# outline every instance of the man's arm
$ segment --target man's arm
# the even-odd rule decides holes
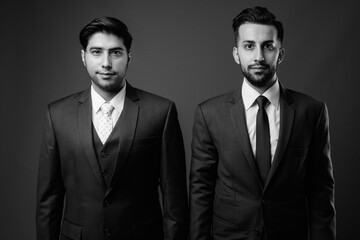
[[[217,176],[218,153],[208,129],[208,127],[205,121],[201,107],[200,106],[196,109],[193,129],[192,150],[192,155],[190,171],[190,187],[189,191],[190,217],[190,240],[208,240],[212,239],[211,234],[214,194]]]
[[[328,112],[325,104],[323,104],[316,128],[314,137],[309,154],[307,187],[308,191],[308,201],[310,240],[334,240],[336,235],[335,209],[334,202],[334,189],[335,185],[333,176],[333,172],[330,154],[330,144],[329,125]]]
[[[63,208],[64,196],[65,192],[61,174],[61,169],[58,148],[51,120],[50,111],[48,110],[47,112],[41,145],[39,163],[38,173],[37,192],[36,213],[37,240],[59,240],[60,228]]]
[[[178,120],[177,113],[175,105],[172,102],[169,107],[167,118],[162,138],[160,184],[162,195],[164,222],[164,239],[169,240],[183,240],[187,239],[188,205],[187,199],[186,176],[185,154],[182,134]]]

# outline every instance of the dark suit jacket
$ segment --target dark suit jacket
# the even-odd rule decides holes
[[[127,84],[124,108],[118,123],[121,127],[116,163],[108,188],[104,182],[95,153],[92,140],[92,109],[90,88],[84,91],[54,102],[48,106],[39,164],[36,220],[38,240],[70,239],[96,240],[107,239],[186,239],[187,217],[187,198],[185,164],[183,141],[174,103],[165,99],[132,87]],[[162,214],[158,190],[159,184],[162,192],[163,207]]]
[[[255,163],[248,135],[244,108],[240,89],[232,93],[223,95],[209,100],[199,105],[196,111],[193,131],[192,156],[190,175],[190,240],[221,239],[259,239],[266,234],[268,240],[292,239],[331,240],[335,239],[334,183],[330,154],[329,127],[327,108],[325,104],[303,94],[290,90],[286,90],[281,87],[280,104],[280,128],[279,139],[276,151],[266,184],[263,186]]]

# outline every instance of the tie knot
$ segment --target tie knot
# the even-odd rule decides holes
[[[266,104],[267,104],[268,100],[267,98],[261,95],[262,96],[260,96],[256,99],[257,105],[258,103],[259,108],[265,108]]]
[[[114,108],[111,104],[107,103],[104,103],[101,107],[101,111],[103,115],[105,114],[109,116],[110,116],[112,112],[114,109]]]

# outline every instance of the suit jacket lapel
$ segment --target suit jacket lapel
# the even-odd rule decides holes
[[[135,132],[137,124],[138,117],[139,107],[135,102],[139,99],[136,93],[136,91],[131,85],[127,83],[126,90],[126,94],[123,111],[118,121],[119,127],[121,128],[120,133],[119,139],[118,154],[115,165],[114,170],[110,182],[109,187],[107,190],[106,195],[112,190],[117,179],[123,170],[129,155],[131,148],[133,142],[135,137]]]
[[[230,99],[231,104],[230,109],[231,114],[234,126],[239,140],[240,146],[244,155],[250,166],[259,184],[262,186],[262,183],[257,166],[256,167],[255,161],[250,142],[248,135],[245,113],[244,105],[242,100],[241,91],[241,87],[234,95],[232,99]]]
[[[78,115],[78,123],[79,135],[81,143],[82,148],[85,153],[91,167],[99,183],[105,188],[106,185],[102,176],[100,168],[97,160],[96,155],[93,144],[92,131],[92,106],[90,92],[90,87],[84,91],[79,100]]]
[[[266,187],[274,176],[283,158],[289,139],[291,135],[294,118],[294,110],[290,105],[292,101],[288,97],[285,93],[285,91],[280,84],[280,126],[279,139],[276,151],[274,157],[273,161],[268,177]]]

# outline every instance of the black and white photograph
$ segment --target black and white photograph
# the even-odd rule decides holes
[[[360,157],[359,144],[360,128],[358,60],[360,36],[358,16],[358,3],[354,0],[333,1],[229,0],[139,0],[15,1],[5,0],[0,3],[2,28],[0,42],[2,47],[0,100],[2,112],[0,126],[1,135],[0,186],[0,239],[29,240],[262,240],[344,240],[356,238],[359,226],[357,218],[360,214]]]

